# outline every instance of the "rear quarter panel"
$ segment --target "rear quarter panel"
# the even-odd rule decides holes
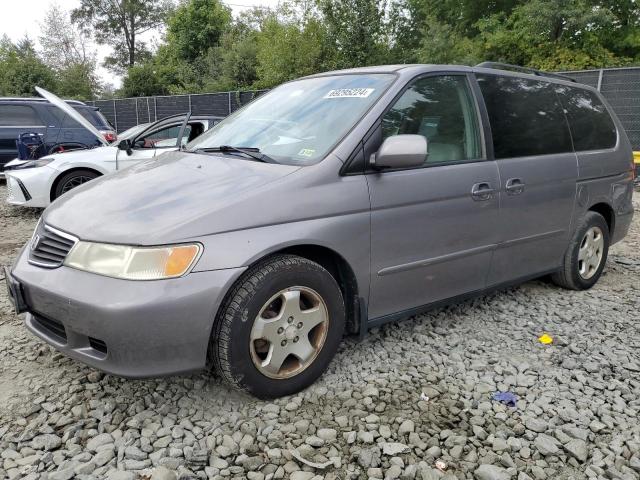
[[[612,236],[612,243],[618,241],[625,235],[633,213],[632,197],[633,193],[632,163],[633,157],[633,151],[624,128],[608,103],[599,93],[598,96],[606,106],[615,124],[618,134],[616,146],[610,149],[577,152],[578,166],[577,200],[572,222],[574,228],[587,211],[597,204],[606,204],[614,211],[614,222]]]

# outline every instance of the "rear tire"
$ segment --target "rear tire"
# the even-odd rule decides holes
[[[291,255],[278,255],[267,259],[250,268],[235,285],[225,299],[216,318],[209,348],[209,356],[217,373],[231,384],[260,398],[274,398],[295,393],[307,387],[322,375],[336,352],[344,332],[345,320],[345,308],[340,288],[331,274],[320,265],[307,259]]]
[[[99,174],[91,170],[85,169],[79,169],[67,173],[61,176],[57,182],[53,194],[52,200],[56,199],[65,193],[80,185],[97,178]]]
[[[562,269],[551,276],[552,281],[563,288],[575,290],[585,290],[591,288],[598,280],[601,275],[607,260],[610,238],[610,234],[607,222],[599,213],[588,211],[575,231],[564,257]]]

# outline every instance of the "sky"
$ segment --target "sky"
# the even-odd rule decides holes
[[[81,0],[26,0],[28,9],[23,2],[7,0],[2,0],[2,13],[0,17],[0,36],[6,33],[13,42],[23,38],[27,33],[30,38],[36,42],[40,34],[40,25],[50,5],[55,3],[65,10],[69,11],[79,6]],[[279,0],[222,0],[232,9],[234,16],[252,6],[258,6],[275,7]],[[102,81],[113,84],[116,88],[120,86],[121,78],[99,65],[98,72]],[[99,64],[110,51],[110,46],[95,45]],[[159,39],[159,35],[143,38],[146,41]]]

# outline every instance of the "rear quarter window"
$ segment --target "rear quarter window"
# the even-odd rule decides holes
[[[604,149],[614,148],[617,140],[617,133],[615,125],[606,107],[596,93],[585,89],[561,85],[557,85],[556,90],[566,112],[569,123],[574,145],[576,151],[582,151]]]
[[[99,129],[112,129],[108,122],[104,117],[99,111],[95,110],[91,107],[79,106],[73,106],[74,109],[79,113],[94,126]],[[79,127],[79,124],[74,120],[67,116],[66,115],[63,123],[63,127]]]
[[[491,125],[495,157],[499,159],[517,157],[564,153],[573,151],[569,129],[562,107],[554,90],[554,85],[546,82],[523,78],[484,74],[478,74],[477,77],[485,103]]]
[[[81,113],[81,115],[85,118],[91,122],[94,126],[99,127],[104,127],[111,128],[108,122],[101,112],[91,107],[81,107],[76,109]]]

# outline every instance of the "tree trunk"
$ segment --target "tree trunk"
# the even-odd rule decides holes
[[[129,44],[129,67],[134,66],[135,62],[135,54],[136,56],[135,45],[136,36],[135,29],[135,15],[133,11],[130,14],[130,36],[131,40]]]

